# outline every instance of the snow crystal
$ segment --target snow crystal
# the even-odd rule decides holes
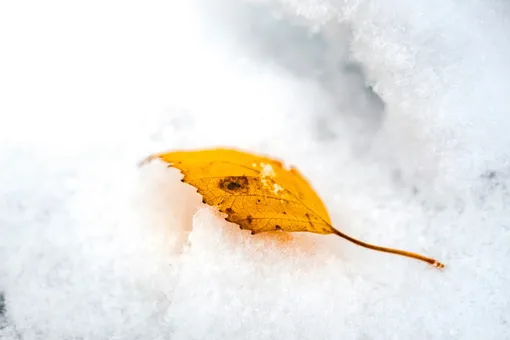
[[[134,3],[95,0],[81,4],[54,0],[47,2],[1,2],[0,7],[0,167],[0,339],[8,339],[352,339],[509,339],[509,315],[510,201],[509,66],[510,7],[506,1],[412,1],[231,0]],[[224,220],[224,215],[202,204],[197,190],[181,182],[182,174],[157,160],[138,168],[139,160],[152,153],[168,150],[228,145],[278,157],[301,171],[324,200],[336,228],[363,241],[423,253],[447,264],[443,272],[414,260],[364,249],[335,236],[275,233],[253,235]]]

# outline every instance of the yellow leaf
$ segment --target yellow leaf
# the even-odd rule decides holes
[[[278,160],[237,150],[221,148],[189,151],[178,151],[154,154],[142,161],[142,165],[154,159],[159,159],[180,170],[184,176],[182,180],[196,188],[203,198],[203,203],[216,207],[227,215],[226,220],[238,224],[242,229],[250,230],[252,234],[271,231],[300,232],[310,232],[320,234],[335,234],[360,246],[375,250],[409,257],[424,261],[438,268],[444,268],[443,264],[434,259],[406,251],[371,245],[348,236],[333,227],[327,210],[322,201],[308,182],[296,168],[292,167],[288,169]]]

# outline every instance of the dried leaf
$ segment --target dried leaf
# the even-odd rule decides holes
[[[438,268],[444,268],[443,264],[434,259],[406,251],[376,246],[355,239],[339,231],[332,226],[328,212],[322,201],[308,182],[296,168],[286,169],[281,162],[270,158],[233,149],[207,149],[191,151],[176,151],[151,155],[142,162],[142,165],[154,159],[159,159],[180,170],[184,176],[182,180],[196,188],[203,198],[203,202],[218,209],[227,215],[226,220],[238,224],[242,229],[250,230],[252,234],[279,230],[287,232],[311,232],[319,234],[335,234],[360,246],[379,251],[401,255],[424,261]]]

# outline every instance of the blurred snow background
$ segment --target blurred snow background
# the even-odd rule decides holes
[[[510,7],[506,1],[353,1],[283,0],[251,1],[217,0],[126,2],[116,1],[52,2],[8,1],[0,3],[0,323],[0,339],[504,339],[510,337],[510,217],[509,207],[510,103]],[[177,173],[158,163],[139,169],[135,163],[150,153],[177,148],[221,146],[233,146],[271,154],[299,167],[323,198],[338,229],[371,243],[412,250],[437,258],[448,266],[442,273],[419,262],[360,248],[336,237],[303,234],[250,236],[202,205],[200,197],[179,181]]]

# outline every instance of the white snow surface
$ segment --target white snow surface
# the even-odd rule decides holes
[[[510,133],[510,5],[505,1],[452,1],[272,0],[244,2],[231,0],[157,1],[99,1],[77,2],[49,0],[0,2],[0,306],[0,339],[510,339]],[[153,152],[219,146],[234,147],[275,156],[299,168],[324,200],[335,226],[349,235],[376,244],[406,249],[437,258],[447,265],[443,272],[415,260],[363,249],[338,237],[305,233],[249,235],[204,204],[193,188],[181,182],[179,173],[157,161],[139,169],[137,162]]]

